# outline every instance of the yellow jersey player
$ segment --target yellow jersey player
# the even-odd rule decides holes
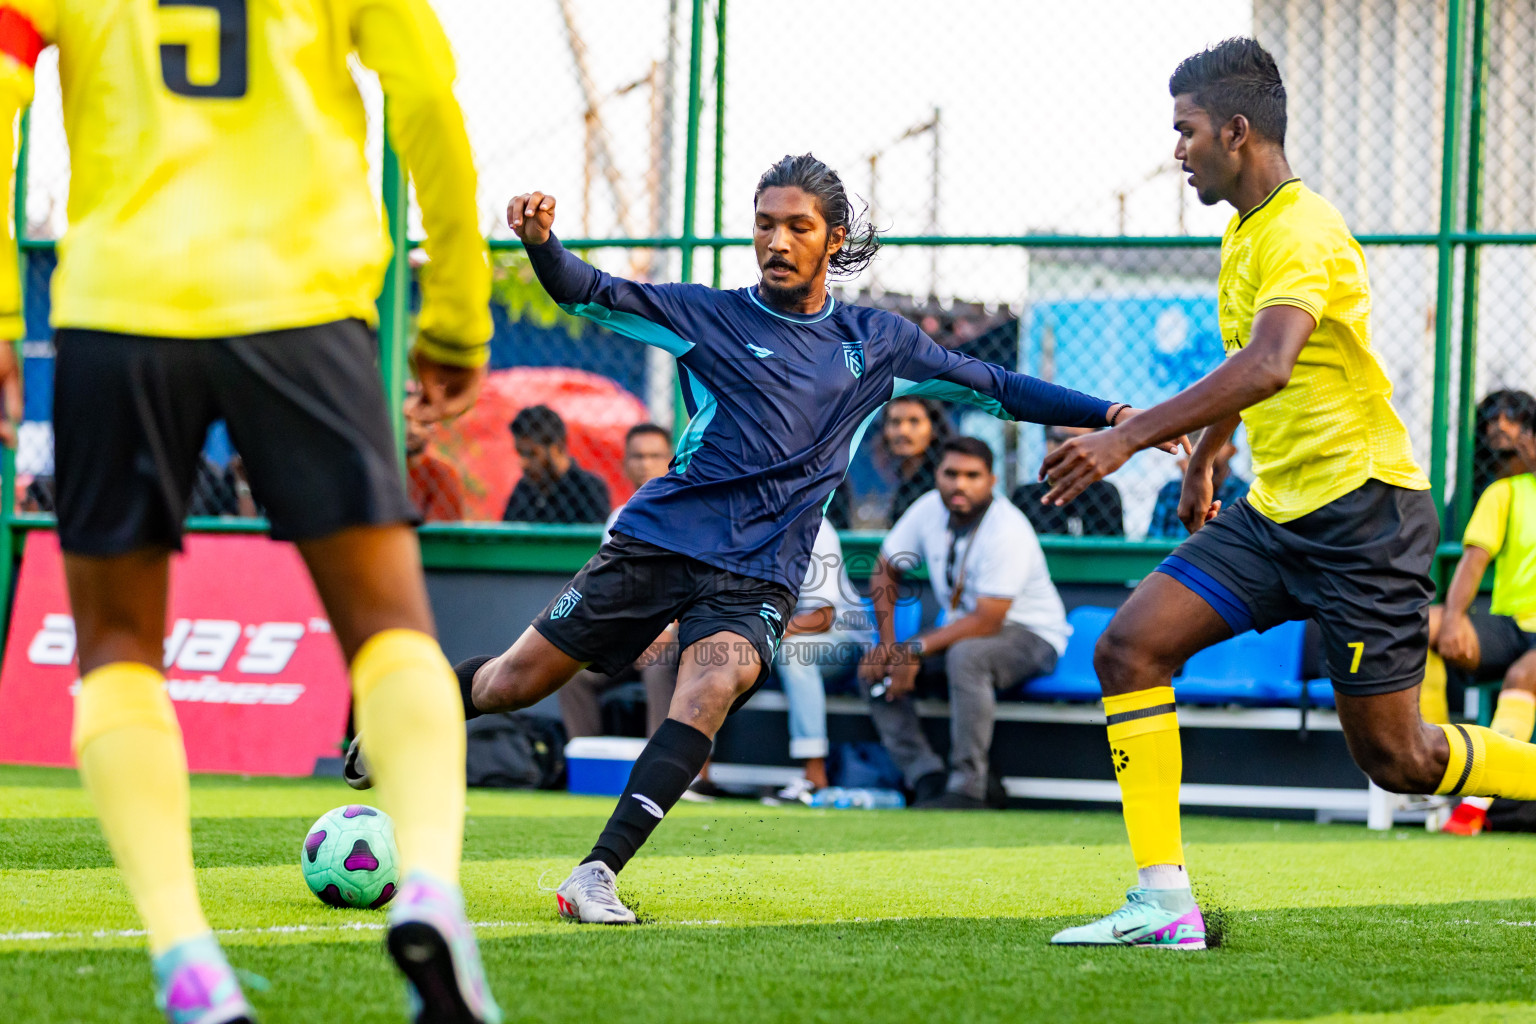
[[[1286,96],[1275,61],[1255,40],[1236,37],[1184,60],[1171,77],[1178,158],[1203,203],[1227,202],[1236,209],[1222,242],[1218,314],[1227,359],[1199,383],[1114,429],[1075,439],[1053,452],[1041,467],[1054,486],[1044,500],[1063,503],[1152,443],[1205,427],[1185,474],[1179,516],[1193,535],[1137,587],[1100,638],[1095,655],[1128,834],[1139,872],[1125,905],[1103,919],[1058,933],[1054,943],[1204,949],[1204,924],[1185,870],[1179,818],[1181,753],[1171,674],[1196,652],[1238,633],[1309,617],[1317,622],[1347,744],[1363,771],[1389,792],[1536,797],[1536,747],[1475,726],[1437,726],[1421,720],[1418,693],[1426,665],[1431,560],[1440,532],[1428,482],[1412,457],[1407,431],[1390,404],[1391,385],[1370,342],[1370,292],[1363,254],[1334,208],[1292,175],[1285,156]],[[1212,501],[1211,464],[1240,422],[1246,424],[1256,478],[1248,495],[1224,510]]]
[[[351,669],[357,722],[370,733],[381,806],[394,818],[404,875],[388,919],[388,948],[405,973],[418,1021],[497,1022],[457,883],[462,838],[464,729],[454,676],[437,644],[380,378],[372,321],[390,246],[366,176],[364,107],[347,63],[353,54],[378,74],[389,105],[391,138],[415,182],[429,239],[416,363],[424,416],[449,416],[473,402],[489,349],[489,270],[474,201],[476,182],[446,38],[425,0],[0,0],[0,114],[8,125],[31,99],[33,66],[44,45],[59,46],[65,127],[72,161],[69,219],[53,287],[57,509],[82,675],[72,739],[82,778],[148,933],[160,1005],[173,1024],[250,1021],[252,1012],[203,915],[194,884],[185,755],[161,671],[169,554],[180,547],[183,516],[207,427],[224,419],[275,536],[297,542]],[[0,277],[0,326],[19,333],[13,246]]]
[[[1488,485],[1478,500],[1463,535],[1463,553],[1447,590],[1444,605],[1430,608],[1429,629],[1430,651],[1425,690],[1437,683],[1441,704],[1433,713],[1443,721],[1446,662],[1481,679],[1501,679],[1503,683],[1489,727],[1494,731],[1527,742],[1536,726],[1536,474],[1536,401],[1523,392],[1503,392],[1484,432],[1505,473]],[[1442,831],[1472,836],[1483,830],[1491,800],[1473,795],[1461,801]],[[1491,604],[1488,613],[1470,610],[1490,563],[1494,569]]]

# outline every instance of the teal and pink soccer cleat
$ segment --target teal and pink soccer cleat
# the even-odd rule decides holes
[[[1187,889],[1169,890],[1151,890],[1135,887],[1127,891],[1127,903],[1112,914],[1085,925],[1060,931],[1051,939],[1053,945],[1131,946],[1181,950],[1202,950],[1207,948],[1205,924],[1200,909]]]
[[[252,1024],[254,1016],[217,940],[209,934],[181,942],[153,959],[153,968],[157,986],[156,1002],[171,1024]]]
[[[461,892],[456,888],[418,870],[406,876],[389,910],[386,944],[389,952],[406,977],[411,1019],[419,1024],[501,1024],[502,1013],[489,990],[473,931],[465,916]]]

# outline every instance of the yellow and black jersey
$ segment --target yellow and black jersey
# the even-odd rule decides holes
[[[427,355],[456,365],[481,365],[488,357],[490,273],[475,206],[476,178],[461,113],[453,94],[454,64],[444,32],[425,0],[0,0],[0,116],[9,124],[32,97],[34,62],[46,44],[59,46],[64,119],[71,157],[68,223],[53,284],[54,326],[183,338],[239,335],[357,317],[371,322],[391,246],[367,176],[364,105],[347,64],[352,53],[378,74],[389,105],[390,138],[415,182],[428,237],[419,344]],[[13,244],[0,267],[0,328],[20,334]]]
[[[1414,459],[1406,427],[1391,405],[1392,385],[1371,343],[1371,295],[1364,255],[1335,208],[1297,179],[1290,179],[1247,215],[1234,216],[1222,240],[1219,286],[1219,326],[1229,358],[1250,341],[1254,316],[1269,305],[1294,305],[1310,314],[1316,325],[1298,359],[1288,384],[1276,395],[1243,411],[1256,478],[1248,494],[1249,504],[1273,521],[1285,523],[1315,510],[1373,479],[1412,490],[1428,490],[1428,480]]]

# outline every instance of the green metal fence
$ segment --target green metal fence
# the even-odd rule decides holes
[[[1298,172],[1345,211],[1372,261],[1378,337],[1396,369],[1400,403],[1445,514],[1444,537],[1454,543],[1472,503],[1476,403],[1487,387],[1535,385],[1520,298],[1536,280],[1536,222],[1527,184],[1511,187],[1526,152],[1507,141],[1531,120],[1527,42],[1536,43],[1536,0],[1337,0],[1210,0],[1180,7],[1101,0],[1064,9],[996,0],[968,5],[933,24],[927,4],[856,0],[830,7],[805,0],[727,8],[727,0],[549,0],[517,15],[488,0],[442,8],[461,63],[460,91],[482,166],[482,197],[493,253],[510,267],[520,246],[497,217],[512,191],[584,183],[579,215],[561,208],[561,236],[594,259],[647,264],[652,279],[744,284],[754,275],[747,232],[752,172],[731,156],[775,144],[832,153],[846,180],[873,204],[889,248],[874,277],[846,284],[847,293],[897,306],[938,331],[998,322],[1011,358],[1034,372],[1060,370],[1063,355],[1031,334],[1051,316],[1080,331],[1098,322],[1069,322],[1090,305],[1171,294],[1189,304],[1214,295],[1215,220],[1195,209],[1188,216],[1208,230],[1186,233],[1185,186],[1166,171],[1173,137],[1160,117],[1162,163],[1083,215],[1040,196],[988,207],[975,196],[1030,196],[1033,176],[1055,159],[1091,170],[1147,126],[1140,109],[1172,109],[1162,85],[1176,58],[1233,31],[1251,31],[1276,52],[1293,98],[1291,156]],[[428,566],[564,572],[576,569],[596,546],[600,526],[471,522],[422,528]],[[396,251],[379,303],[383,371],[390,394],[403,394],[410,321],[411,196],[398,164],[380,140],[377,166]],[[1144,575],[1170,541],[1049,536],[1042,539],[1058,580],[1117,583]],[[527,48],[532,16],[546,19],[549,47],[568,46],[581,90],[560,107],[554,90],[519,79],[513,43]],[[49,516],[17,511],[17,464],[7,453],[0,507],[0,571],[9,574],[19,532],[50,523]],[[1042,434],[996,427],[1013,480],[1038,464]],[[16,218],[26,225],[39,174],[24,126]],[[651,216],[642,227],[621,194],[643,176]],[[1177,222],[1140,213],[1153,190],[1159,205],[1179,191]],[[1143,515],[1167,463],[1152,468],[1132,502]],[[197,520],[207,530],[258,530],[259,521]],[[1150,335],[1165,325],[1146,311],[1125,330]],[[852,531],[850,551],[869,552],[879,534]],[[1132,386],[1106,364],[1102,391]],[[1045,66],[1038,81],[1006,60],[1011,46],[1019,63]],[[50,238],[26,237],[28,251],[48,252]],[[556,179],[551,185],[520,172],[524,163]]]

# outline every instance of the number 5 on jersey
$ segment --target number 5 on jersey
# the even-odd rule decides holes
[[[247,0],[158,0],[162,41],[159,47],[163,81],[171,93],[194,98],[239,98],[246,95],[248,88],[248,43]]]

